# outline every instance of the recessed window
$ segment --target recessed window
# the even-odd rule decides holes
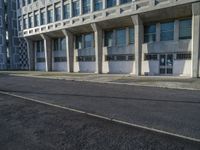
[[[132,28],[129,28],[129,44],[134,44],[134,28],[130,27]]]
[[[150,25],[148,25],[144,27],[144,42],[147,43],[148,43],[156,41],[156,25],[154,24]]]
[[[93,34],[92,33],[84,35],[84,48],[89,48],[93,47]]]
[[[116,32],[116,45],[118,46],[122,46],[126,45],[126,29],[117,29]]]
[[[67,4],[63,6],[63,13],[64,19],[66,19],[70,18],[70,6],[71,5]]]
[[[120,4],[123,4],[128,3],[133,1],[131,0],[120,0]]]
[[[37,53],[44,52],[44,41],[42,40],[38,41],[36,41],[35,44],[35,50]]]
[[[179,60],[191,60],[191,53],[180,53],[176,54],[176,59]]]
[[[66,62],[67,61],[66,57],[54,57],[54,62]]]
[[[53,10],[51,9],[47,11],[48,23],[52,23],[53,21]]]
[[[166,23],[162,23],[161,26],[160,40],[163,41],[175,40],[174,39],[174,22],[170,22]]]
[[[105,61],[134,61],[135,57],[134,58],[134,54],[118,54],[114,55],[106,55],[105,57]]]
[[[102,8],[102,0],[94,0],[94,11],[102,10],[103,6]]]
[[[113,31],[105,31],[105,39],[104,40],[105,46],[110,47],[112,46],[113,40]]]
[[[83,14],[89,13],[90,11],[90,0],[82,0]]]
[[[73,15],[74,17],[80,15],[80,6],[79,1],[75,1],[72,3],[73,11]]]
[[[144,60],[158,60],[158,55],[156,54],[144,54]]]
[[[115,6],[116,6],[116,0],[107,0],[107,8],[109,8]]]
[[[94,62],[95,60],[95,56],[77,56],[76,60],[79,62]]]
[[[56,9],[55,7],[55,21],[60,21],[61,19],[61,7],[57,7]]]
[[[41,12],[41,17],[40,15],[41,19],[40,22],[41,20],[40,24],[42,25],[46,24],[46,18],[45,20],[46,16],[45,18],[46,13],[45,12]]]
[[[82,47],[82,35],[78,35],[77,37],[76,35],[76,49],[81,49]]]
[[[54,39],[54,51],[64,51],[66,48],[66,42],[65,38],[56,38],[58,39]]]
[[[179,39],[191,39],[192,35],[191,33],[192,29],[192,20],[190,19],[186,19],[184,20],[180,20],[179,25]]]
[[[39,14],[37,13],[34,14],[35,23],[35,27],[39,26],[39,20],[40,22]]]

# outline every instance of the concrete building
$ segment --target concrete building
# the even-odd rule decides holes
[[[19,37],[26,40],[28,46],[29,70],[77,72],[106,73],[121,73],[137,75],[162,75],[185,76],[198,77],[200,73],[200,0],[19,0],[18,5],[17,18],[18,16]]]
[[[17,4],[16,0],[1,0],[0,3],[0,70],[6,70],[10,69],[14,70],[23,69],[28,69],[28,65],[27,52],[26,41],[25,43],[24,38],[18,38],[18,28],[17,23],[18,25],[17,14],[17,7],[16,9]]]
[[[5,10],[4,1],[0,1],[0,70],[2,69],[6,69],[7,67],[7,58],[6,43],[6,34],[5,30],[6,32],[5,28],[6,30],[5,19]]]

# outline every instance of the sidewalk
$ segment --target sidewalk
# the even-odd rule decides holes
[[[195,90],[200,90],[200,79],[195,79],[187,77],[182,77],[158,76],[151,76],[153,77],[147,76],[135,77],[135,76],[123,74],[100,74],[80,73],[70,73],[50,72],[44,72],[24,71],[1,71],[0,73],[0,77],[3,75],[20,76],[29,77],[42,78],[57,79],[68,80],[77,81],[94,82],[99,83],[120,84],[130,85],[145,86],[159,87],[166,88],[180,89]]]

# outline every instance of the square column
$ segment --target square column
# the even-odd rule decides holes
[[[52,43],[51,39],[47,36],[43,34],[41,34],[41,36],[44,41],[44,45],[45,59],[46,72],[51,71],[52,71]]]
[[[25,38],[26,44],[27,42],[27,47],[28,61],[29,70],[32,71],[36,70],[35,69],[35,57],[34,46],[33,41],[27,38]]]
[[[195,77],[193,78],[199,77],[200,73],[200,62],[199,64],[200,58],[200,2],[196,3],[193,3],[192,6],[192,14],[193,12],[192,21],[192,77]]]
[[[67,64],[67,68],[68,72],[73,72],[74,70],[74,36],[71,32],[66,30],[62,30],[63,34],[65,35],[66,41],[66,52]]]
[[[139,15],[133,15],[135,16],[131,16],[133,24],[134,24],[135,36],[134,34],[135,40],[135,44],[134,42],[135,50],[135,74],[136,76],[140,76],[141,74],[141,64],[142,52],[143,36],[144,32],[143,29],[144,31],[143,23]]]
[[[103,47],[103,41],[102,43],[103,37],[103,32],[101,28],[96,23],[92,23],[94,24],[91,24],[91,26],[94,32],[95,47],[95,51],[96,67],[96,72],[94,73],[102,73],[102,67],[103,65],[102,66],[103,61],[102,63]]]

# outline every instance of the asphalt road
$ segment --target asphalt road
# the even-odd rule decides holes
[[[0,76],[0,91],[4,91],[47,102],[63,106],[65,106],[108,117],[117,119],[128,122],[174,133],[195,138],[200,139],[200,92],[198,91],[177,90],[169,89],[146,87],[131,86],[125,85],[103,84],[60,80],[46,79],[41,79],[20,77],[4,76]]]
[[[200,144],[191,142],[177,138],[172,137],[143,130],[124,125],[118,124],[108,121],[69,111],[41,104],[10,96],[0,94],[0,149],[3,150],[199,150]]]

